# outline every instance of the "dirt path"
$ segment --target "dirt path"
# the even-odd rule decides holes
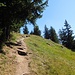
[[[17,46],[17,49],[16,60],[17,64],[16,69],[16,74],[14,75],[30,75],[29,66],[30,61],[29,56],[27,53],[27,48],[25,43],[24,40],[23,42],[24,38],[22,38],[18,40],[18,43],[21,45]]]

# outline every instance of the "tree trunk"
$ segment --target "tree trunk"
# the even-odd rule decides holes
[[[10,28],[9,24],[6,28],[6,40],[9,40],[10,38]]]

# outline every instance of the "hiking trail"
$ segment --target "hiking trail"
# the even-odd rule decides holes
[[[26,45],[24,41],[25,38],[22,38],[17,41],[18,46],[16,48],[17,51],[16,56],[16,60],[17,64],[16,67],[16,71],[15,75],[30,75],[29,65],[30,61],[29,57],[30,57],[27,51],[27,49]]]

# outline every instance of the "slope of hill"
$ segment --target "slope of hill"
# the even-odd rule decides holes
[[[75,75],[75,52],[73,52],[70,50],[61,45],[55,43],[50,40],[44,39],[41,37],[33,35],[30,35],[30,37],[26,39],[25,40],[26,43],[29,50],[31,50],[33,54],[32,56],[32,60],[30,64],[30,67],[33,75]]]
[[[28,53],[27,56],[19,56],[17,52],[17,48],[16,47],[18,47],[18,46],[15,46],[13,44],[9,46],[9,45],[8,46],[6,45],[4,46],[3,51],[2,53],[0,53],[0,75],[16,75],[16,68],[18,72],[20,69],[18,70],[17,66],[19,66],[20,67],[21,65],[22,64],[22,67],[23,67],[23,64],[24,64],[25,67],[25,63],[28,64],[28,68],[30,72],[30,74],[27,74],[27,75],[75,75],[75,52],[72,52],[72,51],[59,44],[57,44],[51,41],[51,40],[48,40],[38,36],[32,35],[26,37],[26,35],[20,35],[20,34],[18,34],[14,33],[12,38],[11,41],[13,43],[15,44],[16,40],[21,39],[21,38],[26,38],[24,40],[25,43],[26,43],[27,49],[28,50]],[[22,60],[24,59],[25,60],[26,59],[25,63],[23,62],[23,64],[22,64],[22,62],[19,60],[20,58],[18,58],[18,61],[20,61],[19,64],[16,59],[17,58],[17,54],[19,57],[21,57]],[[28,60],[29,62],[27,63]],[[18,48],[19,50],[20,48]],[[30,57],[29,56],[30,55]],[[21,64],[20,63],[21,62]],[[20,66],[19,65],[20,64]],[[20,46],[19,47],[20,47]],[[22,58],[23,58],[23,59]],[[30,61],[29,61],[30,60]],[[24,69],[24,68],[23,69]],[[24,71],[24,70],[23,70]],[[19,75],[20,75],[20,74]],[[24,75],[25,75],[25,74]]]
[[[14,48],[14,44],[16,44],[13,42],[17,42],[15,41],[21,37],[21,35],[17,33],[16,35],[16,33],[12,33],[13,36],[12,37],[9,43],[8,41],[7,44],[3,46],[3,47],[2,51],[0,48],[0,75],[15,75],[16,66],[17,62],[14,60],[16,59],[15,50],[12,48]],[[12,44],[13,45],[10,44],[11,42]]]

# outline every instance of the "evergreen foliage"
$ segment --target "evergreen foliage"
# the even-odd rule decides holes
[[[58,37],[54,28],[51,26],[49,32],[49,39],[50,39],[55,42],[58,43],[59,43]]]
[[[30,33],[29,32],[27,26],[25,25],[23,29],[23,33],[26,34]]]
[[[65,28],[59,31],[60,41],[61,39],[62,44],[68,48],[71,49],[73,48],[74,39],[73,32],[71,29],[71,27],[65,19],[65,25],[64,26]]]
[[[49,31],[46,25],[45,24],[44,31],[44,37],[45,39],[49,39]]]
[[[42,13],[45,7],[47,6],[48,0],[43,0],[45,1],[41,0],[0,0],[0,39],[3,43],[4,40],[8,40],[10,37],[10,32],[13,31],[19,32],[19,28],[25,24],[29,23],[29,22],[33,24],[34,26],[35,24],[37,19],[42,17]]]
[[[32,32],[31,30],[30,34],[34,34],[33,30]]]
[[[40,31],[38,26],[36,25],[34,26],[34,30],[33,34],[36,35],[41,36],[41,31]]]

